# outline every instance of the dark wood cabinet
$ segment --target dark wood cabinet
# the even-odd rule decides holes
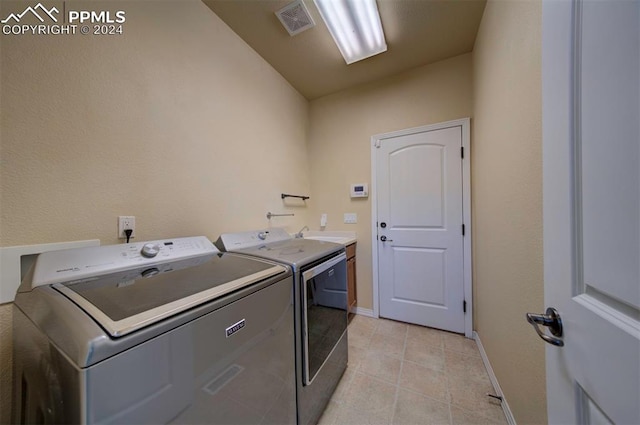
[[[347,291],[349,311],[351,312],[357,304],[356,280],[356,243],[352,243],[346,247],[347,262]]]

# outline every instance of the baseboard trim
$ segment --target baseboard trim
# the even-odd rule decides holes
[[[355,307],[351,309],[351,313],[364,316],[375,318],[377,318],[374,313],[375,312],[371,309],[367,309],[359,307]]]
[[[475,340],[481,355],[484,364],[487,371],[494,390],[498,396],[502,397],[501,405],[503,409],[506,418],[509,425],[516,425],[516,422],[510,409],[507,401],[502,391],[488,358],[478,334],[476,331],[473,331],[473,339]]]

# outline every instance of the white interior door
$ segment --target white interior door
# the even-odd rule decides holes
[[[459,124],[441,128],[385,135],[376,139],[376,184],[378,279],[380,316],[393,319],[461,333],[465,331],[464,304],[463,193],[463,173],[461,151],[464,128]]]
[[[558,310],[563,324],[562,347],[546,346],[548,421],[554,424],[640,424],[640,166],[640,2],[636,0],[544,1],[543,7],[543,137],[545,303]]]

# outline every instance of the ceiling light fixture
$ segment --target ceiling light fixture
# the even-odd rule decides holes
[[[313,0],[347,64],[353,63],[386,51],[387,47],[376,2],[375,0]]]

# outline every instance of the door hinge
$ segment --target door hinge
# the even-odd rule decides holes
[[[465,224],[462,224],[462,236],[465,236]]]
[[[464,147],[461,147],[461,158],[465,159],[464,158]]]
[[[463,313],[466,313],[467,311],[467,305],[466,300],[463,300]]]

